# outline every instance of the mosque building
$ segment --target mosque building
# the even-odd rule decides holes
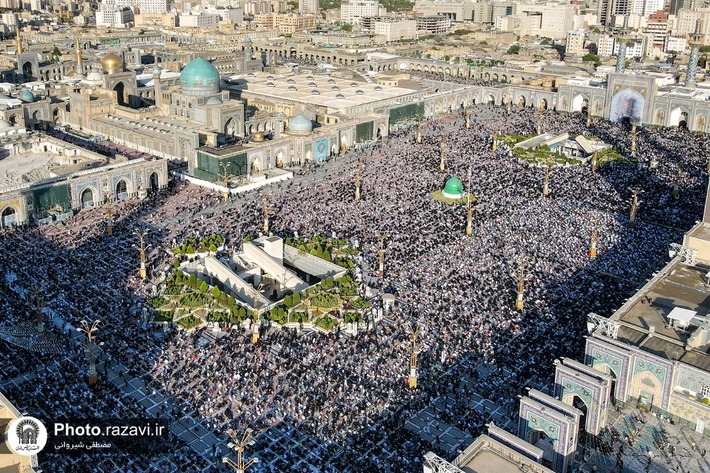
[[[194,149],[204,145],[219,146],[233,138],[243,136],[244,122],[244,105],[239,101],[230,99],[230,92],[222,90],[219,72],[206,60],[199,57],[190,62],[177,77],[156,67],[153,72],[153,99],[141,96],[135,71],[125,71],[122,59],[116,54],[110,53],[102,59],[103,74],[99,85],[91,83],[70,92],[70,110],[67,114],[67,124],[81,131],[105,136],[113,142],[168,159],[188,161],[194,156]],[[98,82],[97,77],[91,79]]]

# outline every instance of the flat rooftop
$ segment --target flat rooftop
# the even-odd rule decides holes
[[[341,110],[356,106],[361,106],[424,93],[424,91],[414,89],[384,85],[351,79],[346,79],[314,74],[302,74],[282,75],[259,72],[232,78],[237,83],[231,87],[240,90],[244,93],[264,96],[281,100],[294,101],[314,106],[327,108],[331,110]]]
[[[707,316],[710,312],[710,289],[705,284],[705,276],[710,267],[687,265],[676,259],[659,273],[636,295],[611,317],[621,323],[616,340],[639,347],[643,350],[664,358],[679,361],[706,371],[710,371],[710,344],[697,348],[686,350],[686,344],[696,327],[691,326],[686,329],[677,329],[672,327],[668,316],[673,309],[677,307],[695,311],[700,316]],[[710,236],[707,228],[699,232]],[[654,328],[653,336],[649,336],[650,327]]]
[[[30,151],[16,154],[12,153],[4,157],[0,156],[0,188],[12,187],[17,185],[31,183],[57,176],[70,174],[75,172],[100,166],[103,161],[96,159],[96,160],[83,156],[63,156],[50,152],[38,152]]]

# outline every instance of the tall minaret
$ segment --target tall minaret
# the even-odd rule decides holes
[[[77,64],[75,74],[77,78],[82,78],[84,74],[83,64],[83,60],[81,52],[81,47],[78,38],[75,38],[75,48],[76,60]]]
[[[21,34],[18,27],[16,35],[16,49],[18,57],[23,53],[23,46],[22,41]]]
[[[685,84],[685,87],[690,88],[696,88],[697,67],[699,56],[699,52],[700,48],[703,44],[703,36],[701,32],[701,21],[698,17],[696,21],[695,32],[690,37],[689,43],[691,47],[691,52],[687,69]]]
[[[158,108],[162,110],[164,104],[163,104],[161,76],[161,70],[158,62],[158,58],[157,51],[154,50],[154,61],[153,78],[154,84],[155,104]]]
[[[626,52],[627,48],[627,44],[630,38],[628,32],[627,28],[628,22],[628,16],[625,16],[624,19],[623,28],[617,36],[617,40],[619,44],[618,52],[616,61],[615,72],[619,73],[623,73],[625,69]]]

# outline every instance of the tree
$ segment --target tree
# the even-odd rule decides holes
[[[211,243],[209,248],[210,252],[215,253],[217,252],[217,246],[213,243]]]
[[[288,308],[292,308],[294,304],[293,303],[292,297],[290,295],[286,295],[283,300],[283,304]]]
[[[350,24],[343,24],[341,27],[342,31],[349,32],[353,31],[352,30],[352,25]]]
[[[595,67],[601,65],[600,57],[596,55],[591,53],[589,53],[584,56],[583,56],[582,60],[586,62],[590,62],[594,63]]]
[[[212,293],[215,298],[219,300],[221,293],[220,289],[216,286],[215,285],[212,289]]]
[[[52,63],[56,63],[60,62],[61,58],[61,53],[58,47],[56,46],[55,45],[50,54],[50,62]]]
[[[598,54],[598,47],[596,43],[590,43],[587,45],[587,49],[589,53],[596,55]]]
[[[520,46],[518,45],[511,45],[508,49],[506,54],[511,55],[515,54],[519,54],[520,48]]]
[[[323,254],[323,259],[330,262],[331,260],[332,262],[331,254],[326,250]]]
[[[197,278],[195,274],[191,274],[188,279],[188,286],[195,288],[197,285]]]
[[[297,292],[293,294],[292,298],[294,306],[300,304],[301,300],[301,296],[300,293]]]
[[[202,293],[206,293],[208,289],[207,283],[204,281],[203,280],[199,287],[199,289]]]

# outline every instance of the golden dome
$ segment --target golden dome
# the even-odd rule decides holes
[[[252,137],[252,141],[257,142],[262,142],[265,140],[265,136],[263,132],[259,131],[258,131],[254,133]]]
[[[102,59],[101,63],[104,70],[109,69],[117,69],[122,67],[124,63],[121,57],[114,53],[109,53]]]

